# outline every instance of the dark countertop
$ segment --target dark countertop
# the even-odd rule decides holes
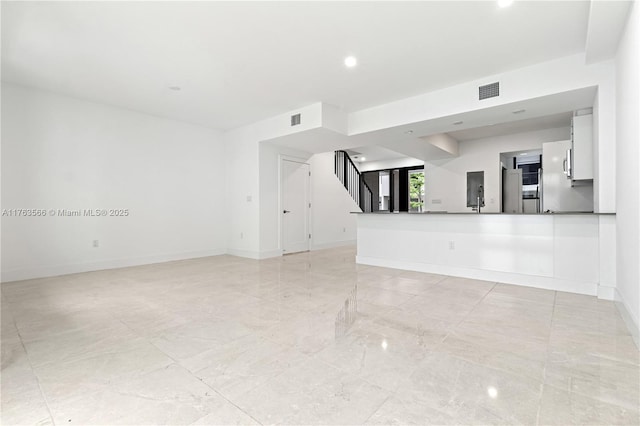
[[[591,215],[595,216],[604,215],[616,215],[616,213],[605,213],[583,212],[561,212],[539,213],[501,213],[493,212],[481,213],[479,214],[475,212],[447,212],[443,211],[413,212],[398,212],[379,211],[370,213],[358,212],[351,212],[352,214],[369,215],[477,215],[499,215],[522,216],[540,216],[563,215]]]

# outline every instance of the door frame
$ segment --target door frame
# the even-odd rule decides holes
[[[309,167],[309,171],[311,174],[311,165],[307,159],[282,154],[278,154],[278,159],[278,249],[281,255],[284,255],[284,243],[283,210],[283,198],[284,194],[283,185],[283,161],[293,162],[307,165]],[[311,232],[312,226],[312,222],[311,207],[306,209],[307,213],[307,224],[309,233],[313,236]],[[309,175],[307,182],[308,203],[312,205],[311,202],[312,197],[311,190],[311,180]],[[307,251],[311,250],[312,240],[310,237],[307,241]]]
[[[505,212],[504,193],[504,189],[503,191],[504,186],[505,174],[507,170],[507,168],[500,162],[500,186],[499,190],[500,194],[500,212],[503,213]]]

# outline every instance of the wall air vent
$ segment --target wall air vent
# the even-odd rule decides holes
[[[479,87],[479,100],[483,100],[489,98],[496,97],[500,95],[499,90],[499,82],[489,84],[485,85]]]
[[[291,116],[291,126],[301,125],[301,114],[296,114]]]

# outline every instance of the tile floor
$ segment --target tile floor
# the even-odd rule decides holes
[[[354,248],[348,247],[259,261],[223,256],[4,284],[2,288],[2,424],[133,424],[564,424],[639,424],[640,357],[613,303],[591,297],[480,281],[356,265]],[[358,316],[346,335],[336,338],[336,315],[357,283]]]

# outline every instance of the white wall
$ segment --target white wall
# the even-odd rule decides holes
[[[259,164],[258,137],[253,130],[244,128],[224,135],[226,188],[224,202],[226,216],[225,221],[227,226],[226,241],[227,250],[230,254],[248,257],[257,257],[259,252]]]
[[[359,207],[346,190],[334,173],[334,152],[316,154],[311,157],[310,161],[312,173],[311,179],[312,215],[312,249],[320,249],[356,243],[356,215],[350,213],[361,211]]]
[[[617,166],[616,170],[617,192],[617,283],[618,299],[623,305],[623,315],[634,322],[631,328],[640,347],[639,333],[640,303],[640,177],[639,169],[640,159],[639,143],[640,139],[640,110],[639,106],[640,88],[640,69],[638,60],[640,49],[640,6],[635,2],[617,51],[616,62],[617,101],[616,105],[617,119]]]
[[[279,198],[279,156],[284,155],[309,160],[311,164],[312,205],[314,197],[314,181],[321,200],[330,193],[335,194],[332,204],[325,203],[318,214],[312,206],[312,248],[321,248],[355,241],[355,219],[347,215],[355,206],[345,201],[345,192],[335,191],[336,178],[333,171],[333,152],[327,168],[324,162],[318,160],[315,165],[310,153],[303,149],[297,149],[293,146],[284,147],[274,143],[279,138],[295,135],[307,135],[318,139],[318,133],[312,133],[324,126],[346,130],[345,116],[333,107],[317,103],[306,107],[288,112],[223,134],[225,142],[227,186],[226,197],[229,214],[227,218],[227,251],[231,254],[258,259],[281,255],[279,228],[280,219]],[[290,114],[301,113],[301,125],[290,127]],[[329,228],[347,229],[339,234],[332,233]],[[325,190],[316,182],[327,182],[330,186]],[[339,228],[328,222],[338,218]],[[314,146],[322,146],[321,137]]]
[[[71,209],[129,209],[129,217],[2,217],[2,280],[6,281],[225,253],[226,248],[223,197],[225,161],[221,134],[215,130],[2,83],[2,208]],[[99,240],[99,247],[93,248],[93,240]]]
[[[425,210],[443,210],[451,212],[471,212],[470,208],[466,207],[466,173],[472,171],[484,171],[485,188],[485,212],[500,212],[500,153],[538,149],[542,149],[542,143],[570,139],[570,128],[556,128],[510,135],[459,142],[459,156],[451,159],[425,162]],[[434,199],[441,200],[441,204],[433,204]]]
[[[279,165],[283,156],[302,160],[310,164],[311,176],[310,183],[311,205],[310,215],[311,223],[311,250],[320,249],[356,243],[356,218],[351,212],[360,210],[334,173],[334,153],[330,152],[312,155],[308,153],[265,143],[260,143],[260,258],[279,256],[282,252],[280,234],[281,218]]]
[[[322,105],[318,103],[306,107],[276,116],[253,124],[229,131],[224,134],[225,156],[225,171],[227,183],[225,202],[225,208],[227,212],[227,249],[230,254],[253,258],[260,258],[264,256],[273,256],[272,242],[262,242],[260,237],[261,227],[273,221],[268,218],[261,218],[263,201],[265,206],[272,205],[275,199],[277,203],[277,193],[266,190],[260,190],[261,175],[270,176],[271,181],[277,170],[277,162],[260,162],[260,143],[281,136],[302,132],[320,127],[322,120]],[[290,115],[301,113],[301,125],[290,127]],[[265,197],[271,197],[271,200],[262,200],[261,193]],[[267,215],[273,215],[272,210],[266,209]]]

